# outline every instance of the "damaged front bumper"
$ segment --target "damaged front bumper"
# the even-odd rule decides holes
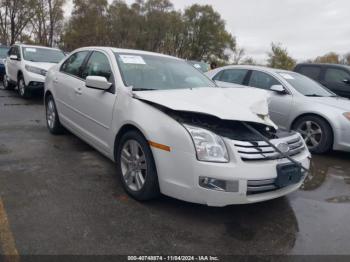
[[[277,166],[290,163],[289,159],[276,157],[276,154],[270,152],[263,157],[264,153],[258,154],[254,154],[256,159],[246,159],[245,156],[236,145],[237,141],[225,138],[225,142],[229,151],[230,159],[230,163],[215,163],[198,161],[193,154],[182,152],[173,152],[176,157],[158,151],[154,153],[157,160],[157,168],[159,173],[166,174],[160,177],[160,186],[162,193],[175,198],[191,202],[213,206],[224,206],[236,204],[246,204],[264,201],[280,197],[297,190],[302,184],[308,174],[304,170],[301,179],[297,182],[284,187],[277,187],[276,180],[278,176]],[[293,159],[301,164],[304,168],[309,169],[310,163],[310,154],[302,141],[303,146],[293,155]],[[292,145],[300,135],[295,134],[286,138],[271,140],[276,145],[285,141],[291,141]],[[206,187],[204,183],[211,183],[211,178],[219,182],[210,187]],[[227,185],[226,190],[222,190],[224,181]],[[264,145],[262,141],[258,144]]]

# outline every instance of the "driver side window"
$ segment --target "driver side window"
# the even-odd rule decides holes
[[[252,73],[249,82],[249,86],[267,90],[271,90],[269,89],[274,85],[280,85],[282,84],[273,77],[265,73],[257,71],[252,71]]]
[[[113,77],[112,72],[109,61],[107,57],[107,56],[100,52],[95,51],[91,56],[88,61],[82,73],[82,78],[85,79],[89,76],[98,76],[105,77],[109,82],[113,82]]]

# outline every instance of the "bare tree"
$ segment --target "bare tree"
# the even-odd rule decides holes
[[[240,64],[241,61],[245,55],[245,49],[237,46],[234,50],[233,55],[233,64],[237,65]]]
[[[1,37],[2,41],[6,44],[12,45],[19,39],[23,31],[28,25],[33,16],[34,12],[34,0],[0,0],[0,27]]]
[[[43,45],[52,46],[55,44],[55,40],[60,34],[63,27],[63,6],[67,0],[35,0],[35,10],[34,8],[35,16],[31,19],[31,23],[35,37],[35,42]]]

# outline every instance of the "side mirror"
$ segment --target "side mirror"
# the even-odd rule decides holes
[[[275,85],[271,86],[270,90],[280,94],[285,94],[287,93],[285,89],[282,85]]]
[[[18,56],[16,55],[10,55],[10,59],[13,60],[18,60]]]
[[[104,90],[108,90],[112,85],[112,83],[108,82],[106,78],[105,77],[97,76],[88,76],[86,79],[86,84],[85,82],[86,87],[95,89]]]
[[[345,79],[342,81],[346,84],[350,84],[350,79]]]

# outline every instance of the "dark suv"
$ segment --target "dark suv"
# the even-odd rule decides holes
[[[299,64],[295,67],[294,71],[300,73],[313,79],[320,83],[338,95],[345,97],[350,98],[350,66],[334,64]]]

